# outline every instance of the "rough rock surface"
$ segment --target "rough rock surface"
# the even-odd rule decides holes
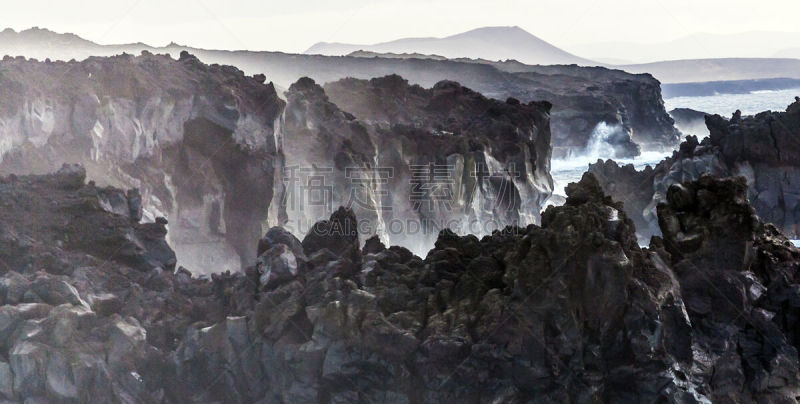
[[[7,57],[0,64],[0,172],[22,174],[53,172],[64,163],[82,163],[85,167],[89,178],[101,184],[139,189],[145,218],[166,216],[172,224],[170,239],[181,260],[197,269],[222,265],[237,269],[241,258],[248,262],[255,257],[254,242],[261,234],[260,222],[265,221],[273,192],[273,166],[277,161],[275,123],[284,106],[271,84],[246,76],[236,68],[204,64],[185,52],[177,61],[168,56],[145,53],[137,57],[125,55],[108,58],[90,58],[81,62],[44,62]]]
[[[333,202],[329,209],[339,205],[351,207],[359,218],[369,223],[361,232],[365,238],[377,233],[385,242],[410,246],[414,243],[429,246],[435,241],[438,231],[449,224],[474,233],[491,233],[480,228],[486,222],[499,229],[509,224],[538,223],[541,209],[552,192],[553,185],[549,170],[551,156],[548,102],[523,104],[513,99],[503,102],[489,99],[454,82],[442,82],[429,89],[411,85],[399,76],[393,75],[367,81],[350,79],[328,85],[325,90],[309,79],[301,79],[288,90],[284,145],[287,166],[313,167],[319,174],[326,167]],[[328,215],[330,211],[308,209],[292,217],[291,205],[287,210],[289,222],[295,226],[303,218],[317,220]],[[409,220],[418,228],[418,234],[409,234]]]
[[[375,232],[383,230],[382,213],[383,205],[391,202],[381,195],[387,191],[376,168],[378,149],[365,125],[330,101],[323,88],[310,79],[304,78],[293,84],[286,93],[288,101],[284,118],[285,137],[281,140],[286,169],[282,179],[285,189],[276,202],[284,204],[285,217],[283,225],[294,233],[303,235],[311,231],[311,227],[319,220],[328,217],[337,206],[348,206],[357,210],[360,218],[370,221]],[[317,188],[309,188],[309,184],[317,184]]]
[[[351,211],[341,209],[319,228],[326,231],[302,242],[278,228],[271,229],[259,244],[260,258],[245,274],[220,274],[204,280],[192,278],[186,271],[140,264],[163,262],[155,248],[134,248],[141,226],[103,201],[122,191],[83,184],[79,168],[44,177],[7,177],[0,180],[4,263],[0,283],[0,396],[13,401],[188,402],[487,402],[570,401],[789,402],[797,396],[800,303],[799,252],[772,226],[763,224],[746,202],[744,181],[706,178],[669,189],[668,203],[658,208],[665,238],[655,238],[650,250],[638,247],[632,222],[590,174],[568,188],[566,205],[546,209],[541,226],[506,229],[480,239],[444,231],[424,260],[399,247],[386,248],[373,237],[360,252],[354,234],[333,224],[356,220]],[[154,245],[164,247],[163,220],[156,235]]]
[[[660,234],[657,221],[649,214],[656,214],[651,205],[653,194],[653,184],[656,172],[650,165],[639,171],[631,164],[621,166],[611,159],[605,161],[599,160],[590,166],[588,172],[592,173],[602,186],[605,193],[610,195],[618,201],[622,202],[626,213],[636,226],[638,237],[641,245],[647,245],[652,234]]]
[[[692,326],[691,351],[691,372],[686,375],[687,382],[699,384],[698,391],[703,393],[713,402],[789,402],[796,400],[800,378],[798,365],[800,297],[800,253],[773,225],[762,222],[747,201],[747,185],[743,178],[719,180],[704,174],[697,182],[672,185],[668,190],[667,203],[658,206],[658,215],[664,239],[655,238],[651,247],[669,265],[680,286],[684,305]]]
[[[671,157],[663,161],[653,170],[636,173],[618,174],[619,169],[614,162],[597,163],[588,170],[598,175],[605,190],[613,196],[626,201],[626,211],[637,223],[644,222],[649,223],[649,228],[638,227],[643,238],[657,233],[655,208],[657,204],[666,200],[666,193],[672,184],[695,180],[706,172],[718,177],[741,176],[746,177],[748,188],[748,198],[758,214],[764,221],[773,223],[790,238],[800,238],[800,151],[800,100],[789,106],[785,112],[763,112],[753,116],[742,117],[738,112],[729,120],[716,115],[706,115],[706,123],[711,135],[700,142],[695,136],[689,136]],[[651,181],[649,192],[626,193],[631,189]]]

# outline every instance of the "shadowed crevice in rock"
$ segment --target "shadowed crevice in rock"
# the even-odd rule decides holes
[[[184,125],[185,135],[181,142],[164,150],[158,161],[140,160],[127,169],[152,183],[158,183],[159,177],[169,176],[168,185],[157,189],[155,193],[159,200],[171,202],[166,208],[172,220],[170,241],[176,250],[183,265],[189,268],[209,268],[216,272],[244,267],[256,256],[254,240],[259,239],[262,229],[262,223],[266,222],[273,197],[273,179],[275,170],[273,156],[265,150],[249,150],[236,143],[230,130],[203,119],[193,119]]]

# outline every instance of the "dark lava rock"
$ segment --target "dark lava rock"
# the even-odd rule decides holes
[[[125,193],[84,184],[85,171],[81,166],[65,165],[61,170],[50,176],[19,177],[11,184],[6,184],[0,190],[0,219],[9,233],[3,244],[6,264],[13,266],[8,270],[44,264],[30,261],[34,254],[11,255],[13,251],[19,252],[18,245],[23,239],[27,249],[37,250],[38,242],[64,249],[75,249],[106,259],[124,263],[143,271],[159,268],[174,271],[176,263],[175,254],[166,242],[166,226],[156,223],[137,223],[132,221],[127,210],[119,212],[104,203],[109,194],[116,193],[124,197]]]
[[[257,251],[259,256],[274,247],[281,244],[285,245],[296,255],[303,255],[303,250],[302,243],[291,233],[285,229],[280,227],[274,227],[269,229],[259,242]]]
[[[297,241],[281,229],[271,229],[261,242],[262,255],[247,274],[222,273],[198,280],[184,269],[147,268],[149,249],[136,250],[140,225],[121,214],[104,209],[96,186],[65,187],[59,175],[7,178],[0,181],[0,250],[5,265],[0,268],[0,397],[11,401],[118,402],[534,402],[792,402],[799,387],[797,349],[800,343],[800,253],[774,226],[762,223],[748,202],[744,180],[706,177],[674,187],[658,210],[663,237],[654,237],[648,250],[638,247],[634,225],[619,204],[606,195],[594,175],[589,174],[567,188],[567,204],[544,211],[541,226],[508,227],[481,238],[441,231],[434,249],[423,260],[400,247],[385,248],[372,238],[360,256],[358,230],[347,227],[357,220],[352,210],[341,208],[302,241],[306,262],[296,259]],[[59,261],[73,270],[49,272]],[[116,254],[116,250],[139,251],[140,256]]]
[[[378,236],[373,236],[366,240],[365,244],[362,250],[363,254],[376,254],[385,251],[387,247],[383,243]]]
[[[695,110],[688,108],[676,108],[668,112],[675,121],[677,126],[681,123],[686,123],[694,121],[705,121],[705,116],[710,115],[704,112]]]
[[[710,382],[709,397],[712,401],[789,401],[798,383],[799,311],[789,301],[800,280],[800,253],[773,225],[763,223],[747,201],[747,183],[741,178],[720,180],[704,174],[698,181],[684,184],[679,191],[669,192],[666,204],[658,205],[659,219],[664,236],[661,256],[674,268],[693,328],[694,364],[703,363],[688,378]],[[686,203],[687,200],[706,200],[713,199],[714,203]]]
[[[326,249],[344,258],[350,259],[354,263],[359,263],[361,254],[358,230],[358,223],[355,215],[352,210],[341,207],[332,214],[329,220],[322,221],[315,224],[303,240],[302,244],[304,250],[307,255],[319,250]]]
[[[588,172],[592,173],[602,186],[604,191],[617,200],[623,203],[625,212],[635,224],[641,245],[645,245],[649,242],[650,236],[659,233],[657,221],[648,214],[655,215],[655,211],[650,212],[649,207],[653,194],[653,185],[655,173],[652,167],[648,166],[638,172],[632,164],[621,166],[612,160],[599,160],[594,164],[590,165]]]

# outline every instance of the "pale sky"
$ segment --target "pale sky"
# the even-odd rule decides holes
[[[360,43],[372,43],[413,36],[444,36],[483,26],[517,25],[547,41],[567,49],[572,45],[608,41],[654,42],[665,41],[700,32],[725,34],[756,30],[798,32],[799,0],[549,0],[543,1],[499,0],[344,0],[266,1],[246,0],[235,1],[189,0],[85,0],[70,2],[62,0],[2,0],[0,11],[0,26],[19,30],[37,26],[60,32],[71,32],[103,44],[135,42],[163,45],[171,41],[196,47],[226,49],[274,50],[301,52],[317,41]]]

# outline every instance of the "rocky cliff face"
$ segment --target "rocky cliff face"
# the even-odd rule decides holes
[[[729,121],[717,115],[705,117],[710,136],[701,142],[694,136],[690,136],[671,157],[661,162],[654,170],[635,173],[626,168],[627,174],[622,174],[616,163],[609,161],[592,165],[589,171],[598,174],[605,190],[615,197],[627,200],[626,211],[639,222],[649,224],[649,229],[639,227],[642,236],[647,238],[651,234],[658,234],[655,224],[657,204],[666,200],[666,193],[672,184],[694,180],[707,173],[720,177],[731,176],[742,176],[747,179],[749,200],[763,220],[773,223],[791,238],[800,237],[800,185],[798,181],[800,157],[797,152],[800,140],[800,100],[788,107],[785,112],[764,112],[754,116],[744,117],[737,113]],[[635,193],[628,193],[628,188],[635,188],[649,182],[653,184],[646,191],[642,189]]]
[[[168,217],[171,223],[170,239],[182,263],[200,271],[204,268],[223,266],[233,269],[240,267],[240,258],[249,261],[256,255],[252,244],[261,234],[260,222],[265,221],[273,191],[273,172],[277,160],[275,124],[284,106],[272,85],[246,76],[236,68],[201,64],[194,56],[182,54],[180,60],[145,53],[138,57],[124,55],[110,58],[90,58],[82,62],[38,62],[31,60],[6,58],[0,65],[0,173],[49,173],[64,163],[81,163],[85,165],[89,178],[102,184],[139,189],[145,218]]]
[[[749,189],[748,196],[759,215],[766,221],[774,223],[791,237],[800,237],[800,98],[783,112],[764,112],[751,117],[742,118],[737,113],[728,121],[719,116],[708,117],[706,121],[710,132],[710,146],[718,149],[720,158],[730,172],[739,173],[747,178]]]
[[[774,226],[761,221],[747,201],[748,186],[742,178],[719,180],[705,174],[696,182],[672,185],[667,192],[667,203],[658,206],[658,216],[664,239],[656,238],[650,247],[662,260],[672,267],[691,326],[691,357],[686,357],[683,350],[672,353],[674,357],[690,359],[692,370],[684,375],[688,383],[697,385],[697,389],[713,402],[728,401],[791,401],[798,391],[798,316],[800,291],[800,254]],[[683,376],[676,371],[679,380]]]
[[[366,80],[395,73],[422,87],[431,87],[443,80],[456,81],[491,98],[503,100],[511,96],[524,102],[547,100],[553,104],[552,121],[555,157],[559,158],[584,152],[595,129],[601,123],[614,127],[606,144],[616,149],[603,155],[609,157],[629,157],[637,153],[637,146],[643,150],[673,148],[680,140],[664,108],[659,82],[649,74],[632,74],[619,70],[571,65],[526,65],[515,60],[451,59],[410,54],[402,55],[377,54],[339,57],[284,53],[280,52],[222,51],[191,48],[172,43],[166,47],[156,48],[141,44],[117,45],[99,45],[70,34],[59,34],[43,29],[34,29],[18,32],[9,29],[0,33],[2,44],[0,51],[12,55],[65,60],[114,55],[124,52],[135,54],[145,51],[177,55],[186,50],[205,62],[236,66],[249,74],[265,74],[278,85],[287,88],[302,77],[310,77],[320,84],[352,77]]]
[[[544,99],[554,104],[552,118],[554,155],[557,159],[584,153],[597,153],[597,150],[591,150],[593,141],[608,149],[599,151],[605,156],[621,158],[636,156],[642,151],[656,151],[669,150],[680,142],[680,132],[674,128],[672,119],[665,111],[660,89],[660,83],[650,75],[633,75],[619,71],[600,68],[579,68],[575,66],[543,67],[541,71],[515,73],[530,84],[516,87],[513,96],[523,99]],[[603,126],[611,128],[603,132]]]
[[[540,212],[553,187],[549,171],[551,153],[548,103],[522,103],[513,99],[503,102],[489,99],[454,82],[442,82],[429,89],[411,85],[397,75],[368,80],[349,79],[327,85],[324,90],[309,79],[302,79],[289,89],[284,138],[287,166],[311,167],[313,172],[328,175],[332,199],[328,209],[340,205],[351,206],[366,226],[360,228],[362,236],[379,235],[384,242],[419,247],[419,252],[432,245],[441,229],[451,227],[466,233],[486,234],[510,224],[538,223]],[[315,221],[330,214],[318,215],[325,209],[316,209],[315,216],[306,211],[294,216]]]
[[[388,185],[389,173],[381,173],[377,166],[378,149],[365,125],[330,101],[324,90],[311,79],[304,78],[293,84],[286,93],[288,101],[284,125],[286,135],[283,140],[286,169],[283,176],[284,193],[280,195],[286,214],[283,225],[294,234],[305,235],[317,221],[328,217],[337,206],[352,206],[364,220],[368,220],[371,230],[364,233],[385,233],[382,210],[391,203],[384,195]]]
[[[505,225],[538,222],[541,208],[553,189],[549,173],[550,150],[549,103],[496,102],[450,81],[429,89],[413,86],[396,76],[371,81],[349,81],[337,87],[343,109],[330,101],[322,88],[309,79],[299,80],[288,92],[288,109],[264,76],[249,78],[233,67],[206,65],[185,52],[178,60],[146,53],[138,57],[90,58],[83,62],[43,62],[7,57],[0,66],[3,96],[0,105],[0,173],[46,173],[65,163],[84,163],[89,178],[100,184],[139,189],[145,218],[167,217],[171,224],[170,239],[180,262],[198,273],[241,268],[256,256],[254,247],[264,223],[283,224],[297,234],[305,234],[314,222],[329,215],[336,205],[354,206],[367,227],[361,230],[364,237],[378,233],[386,243],[416,245],[421,251],[431,245],[442,227],[460,227],[463,231],[483,234]],[[381,113],[399,116],[389,122],[366,114],[362,120],[345,111],[372,103],[381,108]],[[392,90],[413,96],[381,105],[373,92],[388,97]]]
[[[0,395],[9,400],[178,402],[379,402],[465,402],[588,401],[787,402],[797,396],[800,299],[799,252],[772,226],[763,224],[746,202],[744,181],[706,178],[669,189],[667,203],[658,210],[665,238],[655,238],[650,250],[637,246],[634,226],[617,203],[605,196],[591,174],[569,187],[565,206],[547,208],[540,226],[507,229],[480,239],[441,232],[435,247],[424,260],[399,247],[387,248],[374,237],[360,249],[354,212],[341,208],[301,242],[280,228],[272,228],[258,244],[259,259],[245,274],[212,276],[211,280],[192,279],[185,270],[172,271],[162,223],[137,224],[134,201],[118,190],[84,185],[79,170],[69,169],[53,176],[4,178],[0,187],[3,218],[0,335]]]

